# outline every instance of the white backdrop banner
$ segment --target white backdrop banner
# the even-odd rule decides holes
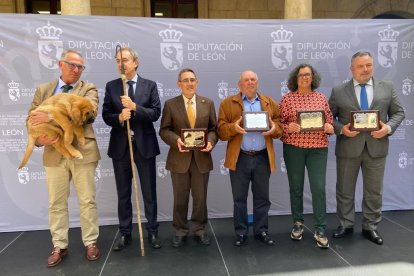
[[[414,146],[412,142],[414,135],[414,95],[413,90],[414,70],[414,20],[220,20],[164,19],[117,17],[99,17],[1,14],[0,21],[0,232],[25,230],[48,229],[48,200],[44,169],[42,165],[42,149],[36,149],[26,167],[19,171],[17,167],[25,150],[27,138],[25,119],[37,85],[59,77],[58,60],[63,49],[72,48],[83,53],[86,69],[83,74],[83,79],[96,84],[99,92],[101,110],[106,82],[119,77],[114,58],[116,45],[132,47],[139,52],[141,63],[138,70],[141,75],[157,82],[161,103],[180,94],[176,84],[179,70],[188,67],[194,69],[199,80],[198,94],[214,99],[217,111],[221,100],[238,92],[237,83],[241,71],[251,69],[258,73],[260,90],[278,101],[288,91],[286,82],[289,72],[299,63],[311,63],[322,75],[322,86],[318,89],[329,97],[332,87],[352,78],[349,68],[351,55],[361,49],[370,50],[375,56],[375,77],[393,81],[399,97],[406,110],[406,118],[391,139],[384,184],[383,210],[414,209]],[[102,159],[96,171],[97,200],[101,225],[117,224],[117,199],[112,164],[107,155],[110,128],[106,126],[100,114],[94,124]],[[209,185],[208,200],[209,218],[231,217],[233,205],[228,170],[223,166],[226,144],[220,141],[213,151],[214,169],[211,173]],[[282,144],[278,139],[275,143],[278,171],[272,174],[270,183],[271,209],[270,214],[290,214],[289,190],[287,177],[282,156]],[[171,220],[173,198],[170,175],[164,168],[168,147],[159,139],[162,154],[157,157],[157,185],[159,220]],[[336,212],[335,192],[336,176],[334,149],[335,137],[330,138],[327,178],[327,212]],[[71,227],[80,225],[77,198],[72,189],[69,202]],[[305,212],[312,212],[309,184],[305,183]],[[356,209],[361,211],[362,183],[359,179],[357,191]],[[160,121],[154,123],[158,131]]]

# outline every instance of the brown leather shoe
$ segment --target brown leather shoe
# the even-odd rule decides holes
[[[47,266],[49,267],[53,267],[59,264],[62,260],[67,254],[67,249],[62,249],[58,247],[54,247],[49,257],[48,256]]]
[[[96,244],[97,243],[93,243],[86,246],[86,257],[89,261],[93,261],[98,259],[100,255],[99,250]]]

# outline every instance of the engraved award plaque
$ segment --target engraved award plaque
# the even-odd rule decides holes
[[[367,111],[351,111],[350,114],[350,130],[357,131],[372,131],[377,130],[380,128],[379,123],[379,117],[380,115],[378,110],[371,110]]]
[[[208,143],[207,138],[207,129],[205,128],[196,128],[192,129],[182,129],[181,132],[181,140],[183,141],[184,145],[181,149],[188,150],[201,150],[206,148]]]
[[[317,131],[324,130],[325,118],[325,112],[322,110],[317,110],[315,111],[298,111],[297,114],[297,122],[300,126],[301,128],[301,132],[304,131]]]
[[[248,132],[263,132],[269,130],[269,116],[267,111],[264,111],[260,112],[243,112],[243,128]]]

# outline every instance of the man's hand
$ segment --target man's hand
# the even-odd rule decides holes
[[[189,150],[186,150],[182,149],[182,146],[184,146],[184,144],[181,139],[182,138],[178,138],[177,141],[177,146],[180,152],[189,152]]]
[[[262,133],[263,136],[267,136],[271,135],[275,132],[276,128],[276,124],[270,119],[269,118],[269,123],[271,127],[268,131]]]
[[[239,125],[241,125],[242,117],[241,115],[240,118],[234,123],[235,129],[236,132],[242,134],[246,134],[247,132]]]
[[[137,106],[136,105],[131,99],[130,97],[126,96],[121,96],[121,102],[124,108],[127,108],[133,111],[136,111]]]
[[[32,111],[30,114],[30,118],[33,126],[34,125],[38,125],[38,124],[50,122],[51,120],[49,117],[48,113],[44,112],[37,111]]]
[[[43,145],[43,146],[55,144],[59,139],[59,136],[58,136],[51,138],[45,135],[42,135],[37,138],[36,143],[38,145]]]
[[[375,131],[373,131],[371,132],[371,136],[374,138],[379,139],[387,135],[388,135],[388,129],[387,125],[380,121],[380,129]]]
[[[299,133],[301,128],[299,124],[292,122],[290,124],[289,122],[288,129],[288,133]]]
[[[334,133],[334,129],[332,125],[328,123],[325,123],[324,128],[324,132],[327,134],[332,134]]]
[[[347,124],[343,126],[341,131],[342,135],[344,135],[348,137],[354,137],[360,133],[361,132],[355,131],[351,131],[349,127],[350,127],[350,123]]]
[[[131,117],[131,113],[130,109],[126,108],[125,107],[119,115],[119,119],[121,123],[122,122],[130,119]]]
[[[213,147],[211,143],[212,142],[208,142],[207,146],[205,147],[207,148],[200,150],[203,152],[210,152],[211,151]]]

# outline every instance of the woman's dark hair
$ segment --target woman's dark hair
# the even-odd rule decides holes
[[[287,80],[287,86],[291,92],[297,91],[298,87],[298,76],[300,69],[308,67],[311,70],[312,74],[312,80],[311,87],[312,91],[319,87],[321,80],[321,78],[318,72],[309,64],[304,63],[299,65],[289,74],[288,82]]]

